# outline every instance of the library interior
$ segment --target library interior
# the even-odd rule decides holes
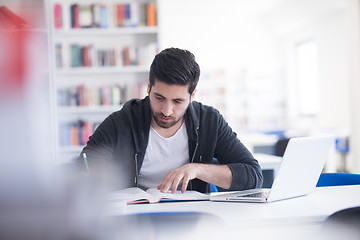
[[[281,239],[358,239],[360,226],[360,51],[360,0],[80,0],[0,0],[0,160],[0,239],[166,239],[238,238],[243,237]],[[102,168],[94,175],[89,174],[87,157],[91,168],[91,154],[83,155],[89,139],[108,116],[122,109],[127,102],[133,99],[146,99],[150,94],[149,72],[155,57],[168,48],[186,49],[194,55],[201,71],[194,100],[217,110],[238,139],[258,162],[263,178],[262,188],[280,187],[281,168],[292,170],[285,162],[291,163],[289,146],[292,140],[332,136],[332,144],[318,170],[313,162],[305,172],[287,179],[288,193],[299,188],[299,195],[268,203],[212,201],[212,197],[229,193],[226,189],[208,183],[209,191],[200,199],[159,200],[150,204],[129,202],[126,194],[118,194],[109,201],[108,175],[126,174],[127,169],[117,173]],[[301,193],[296,177],[302,174],[299,186],[308,182],[312,191]],[[297,156],[320,156],[320,145],[305,153]],[[78,172],[75,166],[81,158],[88,172]],[[219,164],[215,156],[211,156],[213,164]],[[315,179],[310,185],[311,174]]]

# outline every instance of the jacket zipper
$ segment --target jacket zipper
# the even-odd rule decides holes
[[[197,127],[196,130],[196,144],[195,149],[193,153],[192,158],[190,162],[191,163],[193,163],[197,150],[199,143],[199,127]],[[200,157],[201,159],[201,154]]]
[[[191,163],[195,162],[194,161],[195,156],[198,148],[199,142],[199,127],[197,127],[196,132],[196,144],[195,149],[193,153],[192,158],[190,162]],[[190,181],[190,190],[193,190],[192,185],[192,181]],[[200,154],[200,163],[201,161],[202,156]]]
[[[138,171],[138,160],[137,162],[138,158],[138,154],[136,152],[135,157],[135,170],[136,172],[135,177],[135,181],[136,187],[140,187],[138,185],[139,172]]]

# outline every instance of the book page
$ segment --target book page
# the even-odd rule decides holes
[[[162,201],[182,201],[205,200],[209,200],[209,194],[205,194],[195,191],[186,191],[185,193],[181,193],[181,191],[177,191],[176,193],[172,194],[170,190],[166,193],[162,193],[161,191],[156,188],[149,188],[146,192],[139,188],[135,187],[130,187],[132,188],[128,188],[110,193],[109,198],[109,202],[121,202],[123,201],[128,203],[156,203]]]
[[[160,201],[156,198],[155,198],[148,193],[139,188],[135,187],[130,187],[132,188],[128,188],[110,193],[109,200],[113,202],[117,202],[124,201],[128,202],[128,203],[142,200],[146,200],[140,202],[155,202]]]
[[[172,194],[170,189],[167,193],[162,193],[159,189],[155,188],[151,188],[146,191],[146,192],[155,197],[161,199],[171,199],[175,201],[177,200],[181,201],[200,200],[208,200],[210,195],[209,194],[205,194],[195,191],[187,191],[183,193],[180,192],[182,191],[176,191],[176,193]]]

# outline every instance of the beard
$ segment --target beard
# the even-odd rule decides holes
[[[176,118],[169,116],[171,117],[167,117],[165,116],[161,113],[154,113],[152,110],[152,116],[157,125],[162,128],[170,128],[177,124],[182,118],[183,118],[184,114],[180,117],[176,119]]]
[[[178,118],[171,116],[166,117],[165,115],[160,112],[154,112],[151,106],[151,114],[154,120],[159,127],[164,128],[170,128],[177,124],[184,116],[186,112],[187,108],[186,109]]]

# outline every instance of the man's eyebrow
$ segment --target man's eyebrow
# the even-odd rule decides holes
[[[154,92],[154,96],[155,95],[159,97],[165,98],[165,97],[158,93]]]
[[[154,92],[154,96],[155,95],[158,97],[165,98],[165,99],[167,98],[162,95],[158,93]],[[172,100],[179,101],[183,101],[187,99],[181,98],[176,98]]]

